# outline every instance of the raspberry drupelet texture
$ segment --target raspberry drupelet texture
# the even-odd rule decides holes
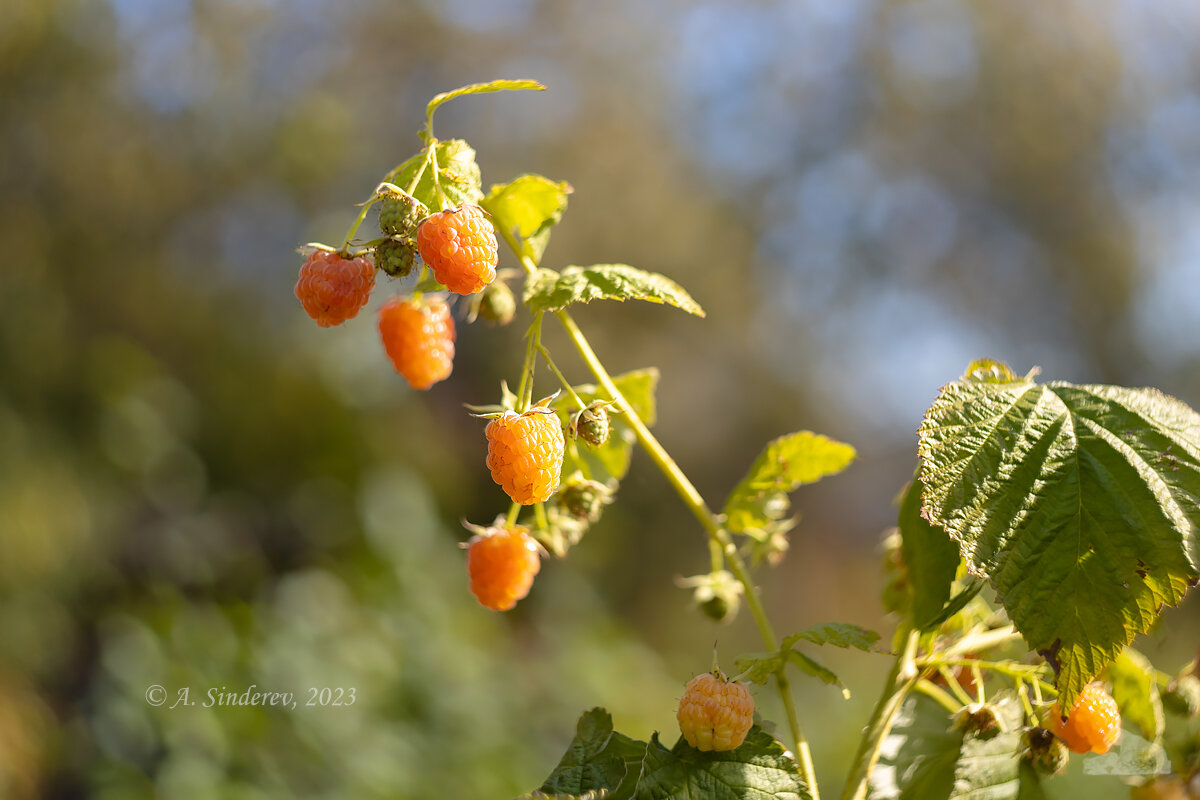
[[[456,334],[453,318],[444,299],[427,297],[420,300],[409,298],[392,298],[379,311],[379,330],[384,349],[397,371],[402,374],[413,388],[423,390],[448,377],[452,373]]]
[[[512,608],[530,592],[534,578],[540,570],[540,559],[537,544],[528,534],[527,529],[520,525],[506,528],[494,528],[473,537],[467,545],[467,565],[471,591],[481,605],[493,610],[504,611]]]
[[[489,423],[485,430],[488,447],[487,465],[495,482],[500,485],[514,502],[526,505],[543,502],[555,492],[559,483],[565,447],[563,431],[557,414],[536,408],[520,415],[509,411]]]
[[[692,679],[687,686],[678,708],[677,717],[681,732],[690,746],[700,751],[726,751],[735,749],[743,743],[753,723],[754,701],[744,683],[727,681],[711,673],[703,673]]]
[[[301,268],[294,292],[305,310],[321,327],[329,327],[337,325],[356,316],[368,300],[375,283],[375,268],[369,259],[362,257],[347,259],[335,253],[323,250],[317,250],[308,256]]]
[[[451,291],[464,295],[478,292],[495,279],[498,260],[498,246],[493,226],[478,206],[464,205],[456,209],[434,213],[423,221],[417,231],[417,244],[421,257],[431,268],[437,281]]]
[[[1119,740],[1121,732],[1121,719],[1116,700],[1099,684],[1093,683],[1084,688],[1064,722],[1061,716],[1061,710],[1057,701],[1051,708],[1045,726],[1066,744],[1071,751],[1078,753],[1105,753]]]

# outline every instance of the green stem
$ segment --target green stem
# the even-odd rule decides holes
[[[557,367],[552,358],[547,348],[539,343],[539,350],[548,367],[559,380],[561,384],[570,396],[579,409],[584,409],[586,405],[575,391],[573,387]]]
[[[423,161],[406,190],[406,194],[412,197],[424,173],[430,162],[428,154]]]
[[[919,679],[920,674],[914,660],[920,632],[909,629],[905,637],[905,646],[893,665],[884,690],[874,709],[866,731],[860,743],[851,772],[842,795],[842,800],[865,800],[868,788],[868,780],[870,773],[878,761],[883,741],[890,732],[902,703]]]
[[[438,199],[439,207],[439,211],[446,210],[448,203],[440,183],[440,171],[437,160],[436,147],[439,142],[431,136],[429,147],[430,158],[433,168],[433,181],[436,195]]]
[[[517,413],[523,413],[529,409],[532,400],[533,378],[536,362],[536,354],[540,345],[541,326],[543,318],[543,313],[539,311],[534,314],[533,319],[527,333],[528,339],[527,350],[517,391],[518,405]]]
[[[938,671],[943,678],[954,695],[962,705],[970,705],[973,701],[963,688],[956,675],[946,666],[939,666]]]
[[[956,698],[928,680],[923,678],[917,681],[913,688],[935,700],[940,704],[951,714],[955,714],[961,709],[963,705],[969,705],[969,703],[965,703],[956,702]]]
[[[518,519],[522,506],[521,504],[514,502],[511,507],[507,516],[506,523],[506,527],[510,528],[517,524]]]
[[[339,251],[345,251],[349,246],[350,241],[354,237],[365,218],[369,210],[379,198],[378,193],[374,193],[367,201],[363,203],[360,211],[355,219],[350,226],[343,240]]]
[[[747,605],[759,629],[763,641],[769,652],[778,650],[779,644],[765,612],[753,581],[730,536],[718,523],[717,519],[693,484],[648,428],[618,387],[571,316],[565,310],[556,310],[555,314],[587,366],[621,412],[641,446],[664,475],[684,503],[707,532],[711,559],[715,570],[721,565],[723,558],[728,560],[732,572],[742,585]],[[776,676],[776,686],[782,700],[794,742],[795,751],[801,773],[807,783],[813,800],[821,800],[809,745],[800,726],[789,681],[782,669]],[[509,230],[499,232],[519,259],[527,275],[533,275],[537,267],[528,256],[522,253],[518,242]]]

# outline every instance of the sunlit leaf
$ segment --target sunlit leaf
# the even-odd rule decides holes
[[[468,95],[513,90],[545,90],[546,87],[536,80],[526,79],[498,79],[492,81],[472,84],[447,92],[436,95],[427,105],[427,121],[431,121],[435,111],[443,104],[453,99]]]
[[[538,175],[523,175],[507,184],[493,185],[480,205],[491,214],[497,230],[510,234],[519,245],[522,253],[530,258],[535,265],[540,263],[553,226],[557,224],[566,208],[571,187],[565,182],[555,182]]]
[[[577,725],[576,735],[560,762],[539,789],[543,793],[576,797],[589,792],[608,792],[603,797],[613,800],[632,797],[647,745],[614,731],[611,715],[603,708],[594,708],[582,715]]]
[[[660,743],[656,734],[649,743],[636,793],[638,800],[725,800],[810,800],[811,796],[793,758],[777,740],[755,725],[750,731],[742,745],[729,752],[701,752],[691,747],[681,738],[672,750],[668,750]]]
[[[724,507],[727,529],[736,534],[764,526],[788,513],[787,493],[802,485],[814,482],[844,469],[855,457],[855,450],[851,446],[808,431],[801,431],[780,437],[768,443],[739,484],[734,488]]]
[[[944,387],[919,429],[925,515],[959,542],[970,569],[991,582],[1014,624],[1033,648],[1043,653],[1057,670],[1057,685],[1066,704],[1138,634],[1147,631],[1165,604],[1177,604],[1198,575],[1192,554],[1200,509],[1200,416],[1181,402],[1150,389],[1074,385],[1058,382],[1039,385],[1025,378],[995,382],[968,377]]]
[[[705,316],[703,309],[679,284],[660,274],[644,271],[624,264],[603,264],[586,267],[571,266],[558,273],[551,270],[541,269],[527,279],[524,294],[524,301],[533,310],[558,310],[577,303],[586,303],[600,299],[621,301],[635,299],[671,305],[701,317]]]
[[[449,207],[457,206],[465,203],[478,204],[482,198],[480,170],[475,160],[475,151],[463,140],[454,139],[438,142],[436,150],[440,185]],[[386,176],[384,180],[408,191],[427,158],[424,151],[406,161]],[[435,190],[432,164],[425,167],[420,179],[409,193],[432,211],[441,210],[442,206]]]

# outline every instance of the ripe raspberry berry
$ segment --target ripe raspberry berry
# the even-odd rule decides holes
[[[1121,718],[1116,702],[1101,685],[1094,683],[1084,688],[1065,721],[1062,719],[1060,705],[1056,702],[1052,707],[1045,724],[1052,733],[1064,741],[1070,750],[1077,753],[1105,753],[1117,742],[1121,733]]]
[[[726,751],[735,749],[744,741],[753,723],[754,702],[744,683],[726,681],[724,676],[704,672],[690,681],[680,702],[677,717],[681,732],[690,746],[700,751]]]
[[[565,447],[563,431],[557,415],[548,409],[536,407],[520,415],[510,411],[490,422],[485,429],[488,446],[487,465],[495,482],[499,484],[514,502],[527,505],[545,501],[553,494],[559,483]]]
[[[368,258],[362,257],[347,259],[333,252],[318,249],[308,256],[301,268],[294,292],[305,310],[321,327],[331,327],[355,317],[368,300],[375,283],[375,268]]]
[[[413,388],[423,390],[448,377],[453,369],[454,344],[456,336],[454,323],[444,299],[427,297],[420,300],[409,298],[392,298],[379,311],[379,329],[384,349],[397,371],[403,375]]]
[[[540,571],[540,560],[537,543],[528,535],[527,529],[521,526],[487,528],[474,536],[467,544],[467,566],[471,591],[481,605],[493,610],[504,611],[512,608],[529,593],[535,576]]]
[[[421,257],[431,268],[437,281],[451,291],[465,295],[477,292],[495,280],[498,257],[498,247],[493,226],[478,206],[464,205],[456,209],[432,214],[423,221],[417,231],[417,243]]]

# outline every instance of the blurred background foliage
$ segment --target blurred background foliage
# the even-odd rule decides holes
[[[673,580],[706,568],[700,529],[640,455],[617,503],[567,561],[546,565],[530,598],[503,617],[479,609],[465,589],[459,519],[485,522],[508,506],[483,467],[482,426],[461,404],[496,402],[499,381],[519,371],[521,330],[461,326],[455,376],[426,394],[412,394],[378,349],[372,311],[390,292],[385,279],[361,317],[335,330],[317,330],[291,296],[302,241],[337,241],[378,177],[414,152],[425,101],[440,90],[495,77],[539,78],[550,91],[463,99],[439,112],[439,135],[466,137],[478,150],[486,187],[531,170],[574,185],[571,205],[546,254],[547,266],[621,261],[674,276],[708,309],[708,320],[637,304],[584,308],[576,315],[613,371],[660,365],[659,436],[717,506],[769,437],[807,427],[855,444],[861,456],[847,473],[801,493],[791,556],[763,580],[779,632],[835,618],[887,630],[878,602],[878,534],[895,520],[892,498],[914,469],[915,427],[940,386],[982,355],[1066,380],[1156,385],[1196,406],[1200,399],[1200,6],[1190,2],[982,0],[616,0],[9,0],[0,7],[0,299],[0,795],[10,798],[366,798],[507,797],[536,786],[555,763],[581,709],[603,703],[632,736],[672,730],[678,687],[709,664],[714,637],[726,662],[758,645],[747,621],[714,629]],[[885,666],[883,657],[828,655],[856,695],[809,683],[800,692],[827,794],[834,792]],[[143,698],[152,683],[176,690],[356,688],[352,708],[155,710]],[[1172,671],[1193,652],[1195,614],[1182,609],[1142,647]],[[584,369],[552,335],[561,366],[582,382]]]

